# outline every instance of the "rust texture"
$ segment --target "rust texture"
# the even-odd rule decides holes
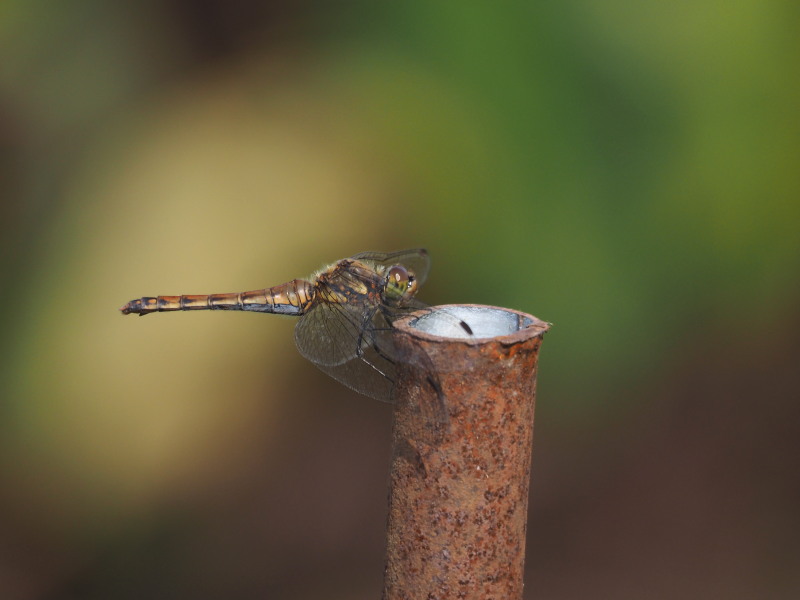
[[[548,324],[529,315],[495,307],[460,305],[469,309],[487,309],[506,312],[518,318],[516,327],[497,337],[460,339],[437,337],[414,329],[412,317],[397,322],[397,344],[410,358],[398,367],[387,533],[387,553],[383,600],[475,600],[517,600],[522,599],[526,525],[533,429],[538,351]]]

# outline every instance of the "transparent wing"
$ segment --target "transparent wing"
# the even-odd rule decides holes
[[[318,289],[312,306],[306,314],[301,317],[295,328],[295,341],[301,355],[320,367],[339,365],[351,360],[361,352],[368,341],[365,336],[365,326],[372,310],[365,303],[340,303],[337,298],[330,298],[331,292],[324,288]]]
[[[351,359],[334,364],[325,364],[315,361],[315,365],[328,375],[357,392],[380,401],[394,402],[393,393],[396,377],[396,363],[407,362],[422,370],[426,375],[427,384],[433,388],[438,397],[436,402],[417,407],[424,415],[424,422],[433,424],[434,428],[431,432],[431,442],[447,425],[448,419],[440,386],[431,361],[423,351],[409,352],[400,350],[395,343],[396,332],[390,324],[390,317],[378,308],[368,320],[359,337],[358,344],[350,344],[359,349]]]
[[[339,304],[321,304],[302,318],[295,329],[299,347],[304,346],[303,355],[308,358],[321,370],[341,383],[361,394],[384,402],[394,402],[393,394],[396,378],[396,365],[400,362],[408,362],[425,373],[426,384],[431,386],[437,395],[436,402],[416,407],[423,413],[423,421],[432,425],[428,442],[433,444],[447,426],[448,418],[440,385],[431,361],[423,350],[411,352],[401,350],[395,342],[396,331],[390,323],[403,312],[418,309],[421,303],[414,307],[389,313],[385,307],[375,307],[371,313],[363,317]],[[327,343],[331,345],[326,355],[326,360],[320,360],[319,349],[311,343]],[[364,320],[357,326],[355,320],[357,316]],[[320,327],[324,335],[320,337]],[[305,346],[306,339],[310,345]]]
[[[376,311],[361,333],[357,353],[347,361],[334,364],[323,364],[315,362],[316,366],[330,376],[359,393],[381,401],[391,402],[395,378],[395,362],[390,353],[393,346],[390,341],[392,331],[380,311]]]
[[[430,268],[430,257],[427,250],[419,248],[386,253],[368,251],[357,254],[350,258],[361,261],[370,262],[384,266],[390,266],[398,264],[402,265],[415,275],[420,286],[424,283],[427,278]]]

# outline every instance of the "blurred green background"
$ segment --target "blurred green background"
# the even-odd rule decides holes
[[[527,561],[526,598],[800,598],[800,368],[800,176],[799,5],[781,0],[735,2],[363,3],[217,1],[72,2],[4,0],[0,5],[0,593],[2,599],[211,598],[378,598],[381,586],[391,410],[337,385],[300,358],[292,343],[292,319],[240,313],[193,313],[122,319],[116,308],[137,296],[248,290],[282,283],[358,251],[427,246],[435,266],[421,298],[430,303],[484,303],[521,309],[553,323],[541,355]]]

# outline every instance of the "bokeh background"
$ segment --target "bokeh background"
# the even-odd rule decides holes
[[[554,323],[541,354],[527,561],[526,598],[800,598],[800,234],[799,5],[789,0],[745,0],[741,2],[373,3],[190,1],[4,0],[0,8],[0,596],[4,599],[209,598],[378,598],[381,586],[391,410],[337,385],[301,359],[292,344],[292,319],[240,313],[194,313],[121,318],[116,308],[140,295],[241,291],[282,283],[356,251],[427,246],[435,266],[421,298],[430,303],[485,303],[525,310]]]

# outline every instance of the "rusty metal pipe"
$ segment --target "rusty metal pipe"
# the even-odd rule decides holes
[[[518,600],[522,599],[525,541],[538,351],[548,324],[530,315],[503,308],[474,305],[448,305],[408,316],[396,323],[398,352],[409,359],[398,363],[394,417],[386,559],[383,598],[387,600],[487,599]]]

